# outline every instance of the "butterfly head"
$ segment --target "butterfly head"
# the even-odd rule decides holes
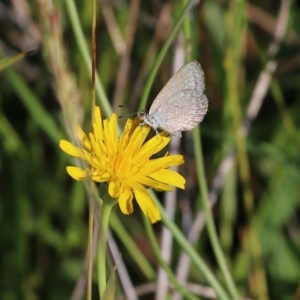
[[[141,121],[145,121],[146,118],[147,120],[148,112],[147,110],[143,110],[138,112],[137,111],[137,115]]]

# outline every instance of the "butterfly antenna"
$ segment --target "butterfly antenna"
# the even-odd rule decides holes
[[[139,108],[138,107],[126,106],[122,105],[118,105],[118,107],[123,108],[129,108],[138,110]]]
[[[134,115],[136,115],[138,113],[136,112],[132,113],[131,113],[124,116],[118,116],[118,120],[119,119],[123,117],[128,117]],[[118,107],[123,108],[128,108],[128,106],[120,105],[118,105]],[[138,108],[136,107],[129,107],[135,109],[136,109],[137,112]]]
[[[130,116],[135,115],[138,113],[136,112],[123,116],[118,116],[118,119],[125,117],[129,117]]]

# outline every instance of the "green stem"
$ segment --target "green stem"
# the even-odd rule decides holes
[[[180,293],[184,298],[184,299],[193,300],[197,300],[198,298],[189,292],[177,279],[172,270],[165,260],[164,259],[161,254],[161,251],[159,247],[152,227],[145,215],[143,215],[143,219],[146,231],[150,241],[152,247],[159,262],[159,265],[164,269],[168,276],[168,277],[173,285],[174,285],[174,289]]]
[[[107,240],[109,225],[108,227],[110,214],[112,209],[117,202],[115,199],[110,198],[103,183],[100,188],[99,194],[103,201],[102,204],[100,216],[100,232],[98,247],[98,276],[99,294],[101,299],[104,293],[106,286],[106,252]]]
[[[192,28],[193,24],[191,16],[191,14],[190,14],[184,19],[182,28],[183,32],[184,40],[184,52],[186,57],[185,59],[187,62],[192,61],[193,48],[194,44],[192,40]],[[185,6],[188,1],[186,0],[182,0],[180,6]]]
[[[230,273],[223,253],[217,236],[216,229],[213,219],[208,197],[207,182],[206,182],[204,166],[203,161],[202,148],[200,136],[200,130],[197,126],[193,132],[194,141],[194,149],[198,174],[199,185],[201,190],[201,195],[202,203],[206,218],[206,224],[209,236],[213,249],[215,255],[220,268],[223,275],[229,292],[231,296],[231,299],[235,300],[239,299],[239,296],[237,290]]]
[[[88,75],[91,77],[92,72],[91,71],[92,68],[91,57],[84,35],[74,0],[66,0],[65,3],[67,12],[69,16],[71,24],[75,37],[76,43],[77,41],[78,48],[88,72]],[[111,114],[112,109],[103,87],[102,83],[99,77],[96,72],[96,94],[100,100],[101,108],[107,116]]]
[[[149,281],[151,281],[155,280],[156,276],[155,270],[152,266],[149,261],[137,246],[138,245],[134,242],[133,238],[123,225],[121,221],[116,214],[112,214],[110,220],[109,224],[110,228],[123,244],[126,249],[130,249],[130,251],[131,257],[142,273]]]
[[[184,8],[176,21],[174,26],[171,31],[160,52],[158,55],[145,86],[144,90],[139,107],[143,109],[146,105],[146,104],[152,84],[157,73],[159,67],[173,40],[183,21],[186,15],[194,3],[194,0],[190,0]]]
[[[165,212],[163,207],[156,197],[154,197],[154,193],[150,193],[160,211],[164,225],[171,231],[175,239],[182,248],[188,255],[193,263],[193,266],[201,272],[206,280],[215,291],[218,295],[218,299],[222,300],[226,300],[233,299],[228,296],[226,292],[213,274],[194,248],[186,239],[176,225],[170,220]]]
[[[93,264],[93,244],[94,224],[94,213],[95,209],[93,193],[94,191],[94,185],[91,180],[89,183],[90,187],[89,192],[89,197],[90,201],[89,206],[89,227],[88,254],[88,262],[87,283],[87,300],[91,300],[92,298],[92,284]]]

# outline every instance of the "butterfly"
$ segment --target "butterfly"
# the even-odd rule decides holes
[[[149,125],[158,133],[157,129],[159,128],[174,136],[180,137],[182,136],[181,132],[194,129],[203,119],[208,109],[208,101],[205,95],[203,94],[205,86],[204,79],[204,73],[200,65],[197,61],[192,61],[184,66],[173,75],[157,96],[150,107],[149,111],[144,110],[137,113],[138,116],[142,122],[139,126]]]

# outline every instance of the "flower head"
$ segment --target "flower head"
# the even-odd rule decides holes
[[[91,133],[88,136],[78,127],[78,134],[81,144],[81,148],[75,146],[65,140],[60,141],[60,148],[69,155],[82,159],[89,164],[89,168],[82,168],[71,166],[67,166],[67,171],[70,176],[76,180],[82,180],[89,178],[96,182],[106,182],[108,185],[108,192],[111,197],[118,199],[118,203],[122,213],[129,214],[133,212],[133,206],[132,202],[134,196],[140,207],[152,223],[161,219],[160,213],[153,200],[146,189],[150,187],[160,191],[172,191],[174,186],[184,189],[186,179],[168,167],[181,165],[184,161],[182,155],[174,155],[151,159],[152,156],[164,148],[170,142],[170,137],[163,132],[156,136],[145,142],[150,129],[148,126],[140,127],[138,117],[134,120],[128,119],[122,134],[118,137],[117,128],[117,118],[116,114],[112,114],[109,119],[104,119],[102,123],[100,108],[96,106],[93,128]]]

